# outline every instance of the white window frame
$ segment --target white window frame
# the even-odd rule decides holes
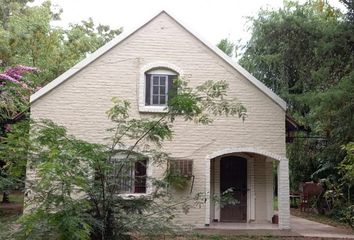
[[[138,100],[139,112],[154,113],[160,113],[167,112],[168,110],[166,105],[145,105],[146,89],[146,84],[145,86],[146,80],[146,73],[153,74],[159,74],[176,75],[176,74],[181,77],[184,77],[184,73],[182,69],[176,65],[172,63],[160,61],[156,62],[149,63],[140,68],[139,81],[139,98]]]
[[[144,193],[139,193],[129,192],[119,193],[118,195],[123,198],[126,199],[131,199],[141,197],[147,197],[151,196],[152,192],[153,192],[151,178],[153,174],[153,167],[151,162],[150,157],[146,156],[146,192]],[[135,167],[134,165],[134,169],[131,169],[133,177],[134,177],[135,180]],[[134,184],[132,187],[131,185],[131,189],[133,189],[135,188]]]
[[[160,74],[151,74],[150,81],[150,105],[153,106],[167,106],[168,96],[168,77],[172,75]],[[153,93],[153,87],[154,87],[153,83],[153,79],[154,77],[158,77],[158,85],[157,85],[159,90],[158,91],[159,93],[157,94],[158,96],[159,97],[158,101],[160,101],[160,97],[163,96],[160,92],[160,88],[163,85],[160,85],[160,77],[165,77],[165,86],[164,84],[165,90],[164,94],[165,98],[165,103],[163,104],[154,104],[153,101],[153,96],[155,95],[157,95]]]
[[[136,166],[136,162],[133,164],[132,165],[129,170],[130,179],[129,188],[130,189],[129,191],[125,191],[120,194],[129,194],[127,195],[134,194],[146,194],[148,190],[148,186],[147,182],[148,176],[148,159],[146,159],[146,164],[145,168],[146,174],[145,191],[145,193],[137,193],[133,192],[135,189],[135,180]]]
[[[153,171],[151,161],[148,157],[147,159],[146,168],[146,192],[144,193],[122,193],[118,195],[124,199],[133,199],[141,197],[147,197],[147,198],[151,197],[153,191],[152,187],[152,183],[151,178],[153,174]],[[133,171],[133,174],[135,174],[135,171]]]

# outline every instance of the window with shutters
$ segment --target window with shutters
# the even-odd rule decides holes
[[[182,190],[186,188],[189,184],[191,187],[191,191],[193,187],[194,178],[193,171],[193,160],[171,159],[168,166],[166,174],[165,179],[169,185],[170,186],[176,189]]]
[[[173,84],[174,79],[178,77],[177,73],[168,69],[164,69],[160,68],[161,69],[156,69],[150,70],[145,73],[145,106],[160,106],[164,107],[167,106],[169,98],[173,97],[173,95],[176,91]]]

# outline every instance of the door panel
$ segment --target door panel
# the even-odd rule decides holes
[[[234,205],[230,204],[223,206],[220,211],[220,221],[239,222],[247,222],[247,161],[245,158],[233,156],[222,157],[220,164],[220,189],[222,193],[228,189],[232,188],[234,191],[232,196],[240,202]]]

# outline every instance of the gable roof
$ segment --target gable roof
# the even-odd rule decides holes
[[[130,31],[124,32],[97,50],[65,72],[52,81],[36,92],[30,97],[30,102],[31,104],[58,86],[83,69],[91,63],[107,52],[114,47],[145,26],[162,14],[166,14],[178,24],[193,36],[211,50],[242,75],[249,81],[277,104],[284,110],[286,110],[286,102],[277,95],[271,90],[253,76],[246,70],[234,61],[217,47],[209,43],[189,28],[186,27],[186,24],[182,24],[181,21],[178,21],[173,17],[165,11],[161,11],[161,12],[148,21],[137,28]]]

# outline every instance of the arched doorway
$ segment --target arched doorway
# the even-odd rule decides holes
[[[272,217],[275,213],[273,209],[273,187],[275,186],[273,180],[273,170],[276,166],[278,177],[278,201],[279,229],[290,229],[289,188],[288,161],[285,157],[265,151],[253,148],[229,148],[209,154],[206,159],[206,180],[205,184],[207,197],[205,216],[205,225],[208,226],[214,222],[231,222],[260,224],[271,223]],[[235,198],[241,202],[237,206],[223,206],[216,202],[214,196],[218,196],[229,187],[235,187]]]

